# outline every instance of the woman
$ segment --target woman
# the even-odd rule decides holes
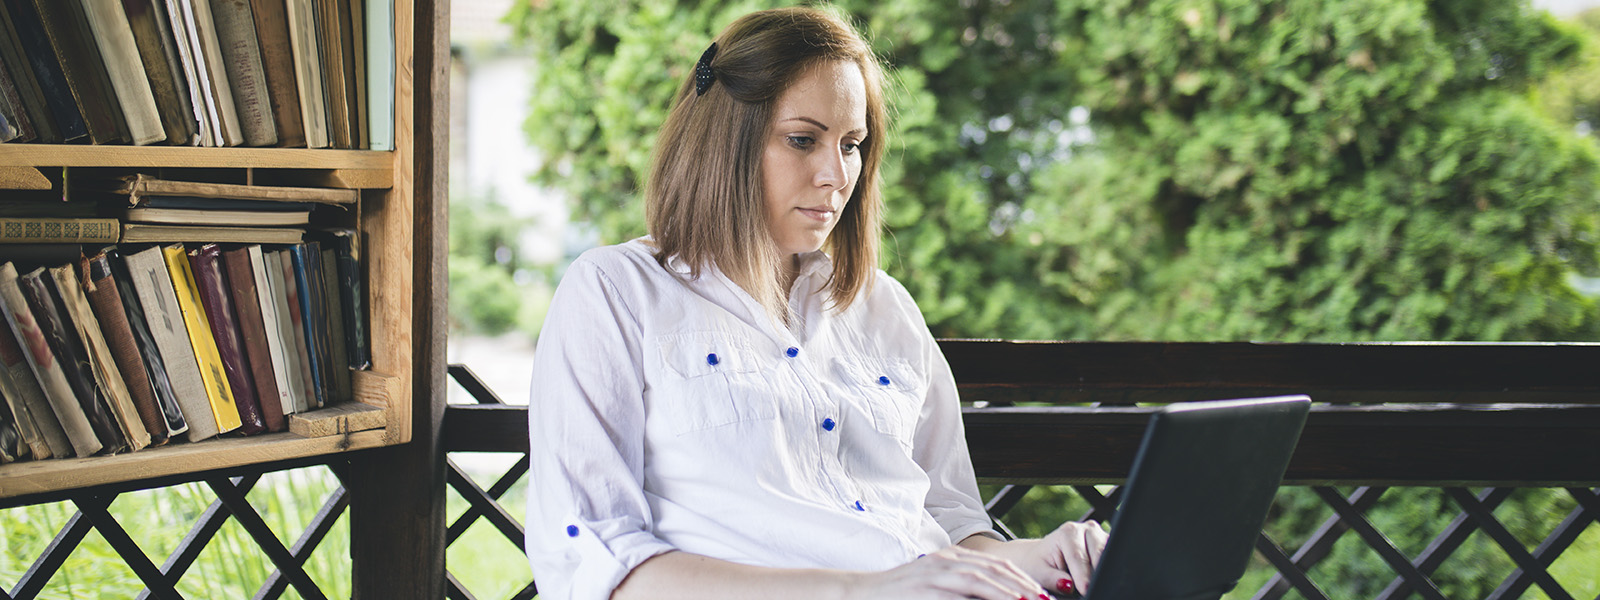
[[[877,180],[887,126],[880,67],[863,40],[840,18],[815,8],[755,12],[731,24],[704,53],[660,132],[646,193],[650,237],[587,252],[570,267],[555,296],[539,341],[529,413],[532,455],[527,547],[542,597],[561,599],[646,598],[1034,598],[1086,584],[1106,535],[1094,524],[1068,523],[1042,540],[1000,541],[982,508],[964,438],[953,379],[915,304],[902,286],[876,268],[882,209]]]

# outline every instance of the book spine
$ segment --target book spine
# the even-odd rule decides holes
[[[99,451],[102,446],[93,428],[73,392],[22,289],[21,280],[10,263],[0,265],[0,295],[8,323],[11,327],[31,371],[40,385],[42,393],[70,442],[71,451],[56,456],[89,456]]]
[[[305,132],[299,97],[287,20],[286,2],[278,1],[252,1],[251,5],[263,66],[266,72],[269,92],[280,145],[290,147],[302,147],[306,145]]]
[[[313,0],[287,0],[286,12],[292,52],[296,71],[297,92],[300,102],[308,148],[325,148],[331,145],[328,117],[328,108],[322,73],[321,60]]]
[[[222,263],[238,321],[238,332],[248,368],[256,387],[256,395],[267,431],[284,431],[286,427],[270,353],[267,343],[267,334],[261,308],[249,250],[243,246],[223,252]]]
[[[346,81],[349,76],[345,69],[343,38],[341,31],[341,7],[336,0],[318,0],[316,22],[326,97],[330,131],[333,147],[341,149],[352,148],[349,95]]]
[[[9,404],[5,402],[0,402],[0,465],[20,460],[26,460],[31,453],[31,449],[23,440],[19,425],[15,420]]]
[[[246,143],[236,101],[232,93],[209,0],[181,0],[190,8],[191,33],[196,37],[198,56],[202,58],[203,76],[207,82],[210,98],[214,101],[224,145],[237,146]]]
[[[64,79],[87,126],[91,141],[97,145],[128,141],[115,91],[111,88],[98,51],[93,45],[81,4],[72,1],[52,0],[32,0],[59,65]]]
[[[38,13],[31,0],[3,0],[9,9],[17,35],[28,61],[28,67],[32,72],[61,139],[68,142],[78,140],[88,135],[88,127],[75,101],[60,64],[55,55]]]
[[[38,137],[10,69],[4,61],[0,59],[0,112],[9,118],[16,129],[15,141],[26,142],[33,140]]]
[[[341,295],[344,324],[343,334],[346,338],[349,367],[354,370],[364,370],[370,368],[371,359],[370,342],[367,333],[366,288],[365,273],[360,251],[361,247],[359,232],[352,229],[332,230],[334,248],[337,258],[338,286]]]
[[[292,352],[295,356],[302,385],[300,393],[302,404],[298,405],[297,413],[321,407],[320,399],[317,394],[317,383],[314,375],[311,350],[304,322],[300,288],[291,247],[278,253],[281,264],[284,295],[293,337]]]
[[[222,146],[214,103],[208,100],[209,92],[192,29],[192,11],[186,8],[186,0],[161,0],[163,9],[160,15],[166,17],[164,21],[170,28],[172,44],[169,48],[174,51],[178,62],[179,71],[183,76],[184,85],[181,89],[185,92],[196,127],[196,140],[199,146]]]
[[[307,242],[289,247],[293,262],[301,313],[301,322],[304,329],[317,407],[329,406],[333,401],[326,341],[322,338],[324,319],[322,313],[324,304],[318,290],[321,285],[320,268],[320,250],[315,242]]]
[[[149,79],[149,85],[156,105],[167,143],[177,145],[192,145],[197,127],[186,92],[186,87],[173,43],[172,35],[164,23],[164,12],[149,0],[121,0],[135,43],[139,59]]]
[[[278,144],[278,140],[266,78],[249,0],[209,0],[219,45],[246,145],[253,146],[269,146]]]
[[[116,243],[120,236],[117,219],[104,218],[18,218],[0,218],[0,243],[26,243],[30,244],[57,243],[83,244],[88,243]]]
[[[368,98],[366,20],[363,0],[340,0],[346,4],[342,15],[346,65],[352,123],[352,148],[366,149],[371,135],[368,123]]]
[[[199,295],[192,270],[183,247],[179,244],[161,247],[177,300],[206,392],[219,432],[226,433],[241,428],[240,413]]]
[[[120,1],[96,0],[81,0],[91,33],[112,89],[115,93],[132,142],[138,146],[164,141],[167,137],[145,67],[140,58],[129,20]]]
[[[252,277],[255,283],[260,314],[262,318],[266,344],[281,414],[287,415],[295,412],[294,394],[291,390],[291,368],[286,350],[280,313],[281,293],[278,287],[273,285],[267,261],[270,255],[264,252],[258,244],[246,247]]]
[[[84,262],[89,279],[84,288],[95,316],[99,323],[118,371],[137,412],[140,421],[149,435],[151,445],[162,445],[168,440],[169,432],[145,367],[146,362],[140,352],[107,256],[102,253]]]
[[[156,344],[177,402],[188,426],[188,440],[199,441],[219,434],[218,421],[212,409],[205,381],[201,375],[187,327],[162,250],[156,246],[124,256],[124,263],[153,339]]]
[[[61,143],[60,132],[56,129],[47,104],[24,51],[7,0],[0,0],[0,60],[9,72],[35,133],[35,140],[41,143]]]
[[[54,456],[70,456],[73,452],[72,446],[32,373],[8,319],[0,317],[0,390],[11,404],[13,415],[23,428],[24,440],[30,445],[31,453],[35,459],[45,459]],[[0,306],[6,302],[0,296]]]
[[[241,421],[240,432],[247,435],[259,433],[266,429],[246,348],[242,343],[236,309],[227,289],[232,285],[223,272],[220,248],[217,244],[207,244],[188,252],[188,259],[195,278],[195,288],[214,339]]]
[[[137,451],[150,445],[150,437],[139,416],[88,300],[77,278],[76,265],[70,264],[50,269],[49,274],[53,279],[64,309],[63,313],[72,324],[72,329],[81,345],[91,377],[89,382],[97,389],[101,401],[107,408],[121,440],[125,441],[129,451]]]
[[[38,269],[18,278],[23,294],[53,353],[74,397],[90,423],[92,430],[101,443],[103,452],[114,454],[126,448],[126,442],[106,404],[95,378],[85,350],[75,333],[75,324],[69,320],[61,299],[61,295],[47,269]]]
[[[323,338],[327,340],[329,385],[335,399],[345,401],[351,398],[351,382],[341,296],[342,294],[339,286],[335,250],[325,247],[321,251],[321,264],[319,268],[322,283],[320,287],[323,303],[321,328],[323,333]]]
[[[179,400],[177,389],[173,383],[176,369],[169,370],[159,345],[145,318],[145,310],[140,300],[125,259],[113,250],[110,265],[113,275],[112,279],[122,300],[127,323],[134,336],[134,341],[143,360],[143,370],[151,386],[162,423],[163,438],[168,439],[188,431],[188,424]],[[194,381],[198,382],[198,372],[190,368]],[[206,406],[202,398],[201,405]]]

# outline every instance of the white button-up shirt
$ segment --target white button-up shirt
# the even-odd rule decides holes
[[[792,326],[778,326],[752,297],[713,267],[694,280],[677,260],[662,268],[646,241],[636,240],[585,252],[567,271],[553,299],[537,348],[529,410],[531,447],[527,550],[542,599],[604,600],[633,568],[656,554],[674,549],[749,565],[876,570],[892,568],[974,534],[994,534],[980,501],[964,435],[954,381],[914,302],[899,283],[880,271],[873,286],[842,313],[827,309],[824,286],[832,263],[821,251],[805,255],[791,292]]]

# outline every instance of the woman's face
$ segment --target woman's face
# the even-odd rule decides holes
[[[829,61],[813,67],[780,96],[775,106],[773,121],[763,155],[762,170],[768,226],[780,252],[786,256],[820,249],[848,202],[863,166],[859,145],[867,138],[865,80],[857,65],[848,61]]]

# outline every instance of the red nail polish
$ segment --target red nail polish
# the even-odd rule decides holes
[[[1062,592],[1072,594],[1075,590],[1075,583],[1070,579],[1062,578],[1057,581],[1057,588]]]

